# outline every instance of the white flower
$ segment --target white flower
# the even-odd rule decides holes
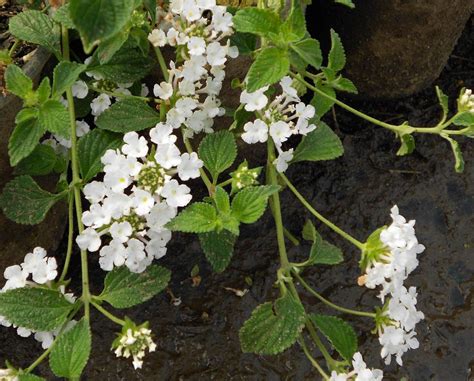
[[[124,358],[132,357],[132,363],[135,369],[142,367],[145,351],[152,352],[156,351],[156,345],[151,338],[151,331],[144,325],[138,327],[134,324],[128,321],[126,325],[122,329],[122,331],[118,338],[113,342],[113,348],[117,357],[126,357]]]
[[[383,372],[378,369],[368,369],[364,361],[360,352],[356,352],[353,356],[352,364],[353,370],[348,373],[337,373],[336,371],[332,371],[329,381],[344,381],[348,380],[361,381],[382,381],[383,377]]]
[[[298,132],[300,134],[304,136],[316,129],[316,125],[314,124],[309,124],[308,120],[301,118],[300,118],[297,123],[296,125],[296,129]]]
[[[217,6],[213,8],[212,23],[212,27],[218,32],[222,32],[226,33],[230,32],[233,25],[232,19],[232,15],[226,11],[226,7],[222,6]]]
[[[178,138],[172,134],[173,126],[160,122],[153,128],[149,130],[150,137],[152,142],[159,145],[162,144],[174,144]]]
[[[90,127],[88,123],[84,121],[78,120],[76,120],[76,135],[77,137],[81,137],[88,133],[90,131]]]
[[[106,195],[107,193],[107,189],[104,184],[105,183],[97,181],[93,181],[91,182],[86,184],[83,188],[83,192],[86,199],[92,203],[96,203],[102,201]]]
[[[249,112],[253,111],[257,111],[262,109],[268,104],[268,99],[264,92],[268,90],[268,86],[259,89],[252,93],[249,93],[245,90],[241,93],[240,100],[241,103],[245,104],[245,110],[249,111]]]
[[[153,88],[153,92],[155,96],[165,100],[169,99],[173,94],[173,86],[170,84],[166,82],[161,82],[159,85],[155,84]]]
[[[111,101],[110,97],[106,94],[103,93],[93,99],[90,105],[92,112],[91,110],[92,115],[97,116],[99,115],[111,106]]]
[[[101,245],[101,239],[99,234],[92,228],[86,228],[81,234],[76,237],[76,242],[81,250],[87,250],[91,252],[97,251]]]
[[[216,5],[216,0],[196,0],[196,2],[199,8],[203,10],[209,9],[213,9]]]
[[[151,33],[148,34],[148,39],[150,42],[154,47],[162,47],[166,45],[167,41],[166,35],[163,30],[159,29],[153,29]]]
[[[145,190],[137,188],[133,191],[132,200],[133,206],[137,215],[142,216],[148,214],[154,205],[155,201],[151,194]]]
[[[273,163],[275,166],[278,172],[282,173],[286,171],[288,168],[289,164],[288,164],[293,158],[293,148],[292,148],[287,151],[282,151],[277,158],[278,159],[275,159]]]
[[[164,229],[164,225],[166,224],[173,218],[177,215],[177,208],[169,205],[165,202],[159,202],[151,209],[150,213],[146,216],[146,220],[149,227],[156,232],[160,232]]]
[[[140,241],[134,238],[133,238],[128,241],[126,251],[126,258],[125,263],[131,272],[140,273],[144,271],[149,264],[151,264],[152,258],[147,256],[144,250],[144,244]]]
[[[99,263],[101,268],[105,271],[109,271],[113,270],[114,266],[120,267],[125,263],[126,257],[126,250],[122,243],[115,239],[110,242],[109,246],[105,246],[100,250],[100,254]]]
[[[227,51],[226,47],[220,45],[220,43],[216,42],[212,42],[207,46],[206,51],[207,59],[208,63],[212,66],[218,66],[222,65],[226,62],[227,58],[226,57]]]
[[[292,134],[293,133],[288,123],[287,123],[283,121],[279,121],[271,124],[269,130],[270,135],[277,146],[281,146],[281,144],[287,140]]]
[[[166,198],[166,202],[173,207],[183,207],[187,205],[191,201],[192,197],[190,193],[190,188],[184,184],[180,184],[174,179],[166,183],[163,188],[161,192],[162,197]]]
[[[29,273],[23,269],[18,265],[8,266],[4,271],[4,278],[7,280],[2,290],[4,291],[12,289],[21,288],[25,286]]]
[[[268,137],[268,127],[266,123],[259,119],[254,120],[256,121],[246,123],[243,128],[245,132],[241,136],[244,141],[249,144],[253,144],[258,142],[263,143],[267,141]]]
[[[124,222],[114,222],[111,226],[109,231],[113,239],[117,241],[118,242],[125,243],[129,238],[132,235],[133,231],[131,224],[127,221],[122,221]]]
[[[199,177],[200,174],[199,169],[203,167],[203,161],[199,159],[197,153],[193,152],[191,154],[187,153],[183,153],[181,156],[181,161],[177,168],[180,179],[184,181],[195,178]]]
[[[182,15],[190,22],[198,20],[201,16],[201,12],[196,3],[195,0],[184,0],[183,2]]]
[[[122,140],[126,143],[122,147],[122,152],[127,155],[136,158],[140,158],[146,156],[148,152],[148,145],[147,141],[144,137],[140,137],[137,133],[132,131],[125,134]]]
[[[299,100],[298,94],[296,89],[292,87],[293,79],[287,75],[280,80],[280,86],[281,86],[284,93],[288,96],[297,100]]]
[[[28,273],[32,274],[33,281],[39,284],[43,284],[50,280],[54,280],[57,275],[57,264],[55,258],[46,258],[46,250],[37,246],[32,253],[28,253],[25,257],[22,266],[23,270]]]
[[[205,40],[201,37],[192,36],[189,40],[187,44],[188,50],[190,55],[202,55],[206,50],[206,45]]]
[[[104,184],[114,192],[121,192],[125,189],[130,185],[130,178],[127,174],[122,171],[115,171],[113,172],[106,172],[104,179]]]
[[[146,246],[146,251],[149,255],[154,257],[155,259],[159,259],[166,255],[167,250],[166,246],[170,239],[172,234],[169,230],[164,230],[158,233],[156,232],[150,232],[149,237],[150,235],[150,240]]]
[[[89,90],[87,85],[84,81],[80,80],[78,80],[73,84],[71,88],[72,94],[75,97],[79,99],[84,99],[88,94],[88,90]]]
[[[157,163],[161,166],[166,169],[170,169],[172,167],[177,166],[181,162],[181,158],[180,151],[176,145],[172,144],[160,144],[157,148],[155,155],[155,159]]]

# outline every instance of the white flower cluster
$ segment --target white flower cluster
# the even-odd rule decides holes
[[[133,131],[125,134],[123,139],[125,143],[120,150],[108,150],[101,159],[104,166],[104,181],[94,181],[86,185],[83,190],[85,196],[91,203],[90,209],[82,214],[82,221],[87,228],[75,240],[82,250],[96,251],[100,249],[100,265],[103,270],[110,271],[116,266],[126,265],[132,272],[139,273],[144,271],[154,258],[158,259],[166,254],[166,245],[171,237],[171,232],[163,226],[177,215],[177,207],[185,207],[191,200],[190,188],[171,177],[176,174],[183,181],[199,177],[199,169],[204,165],[195,152],[182,154],[175,144],[177,137],[172,134],[172,126],[160,122],[149,131],[150,139],[155,145],[150,151],[147,139]],[[112,238],[109,244],[101,247],[102,243],[101,237],[108,233]]]
[[[471,89],[466,89],[461,96],[459,100],[459,103],[461,107],[468,110],[469,112],[474,113],[474,94],[473,94]]]
[[[391,211],[392,224],[381,232],[380,239],[387,249],[385,253],[370,264],[366,270],[365,286],[372,289],[378,286],[383,286],[378,298],[384,302],[387,295],[389,296],[389,301],[383,309],[383,313],[388,319],[390,323],[379,328],[379,341],[382,346],[381,356],[385,359],[386,364],[391,363],[391,356],[395,356],[398,364],[402,366],[402,355],[410,349],[416,349],[420,345],[416,337],[415,325],[424,318],[424,314],[416,309],[417,295],[415,287],[406,288],[403,284],[407,277],[418,265],[417,255],[423,252],[425,247],[418,243],[414,228],[415,220],[407,222],[405,218],[399,214],[398,206],[394,206]]]
[[[329,381],[347,381],[351,380],[356,381],[382,381],[383,376],[383,372],[378,369],[371,369],[367,368],[366,364],[363,359],[361,354],[358,352],[356,352],[353,357],[352,363],[353,369],[350,373],[337,373],[336,371],[332,371]]]
[[[232,15],[226,11],[226,7],[216,5],[215,0],[174,0],[170,2],[168,13],[159,7],[160,19],[157,29],[153,30],[148,37],[149,41],[157,48],[167,45],[176,47],[177,55],[177,62],[184,61],[179,66],[172,61],[168,70],[169,76],[168,80],[155,85],[153,91],[155,96],[159,98],[165,103],[170,103],[175,106],[168,111],[166,122],[175,128],[185,125],[187,136],[191,137],[194,133],[207,132],[212,132],[213,119],[224,114],[225,110],[220,106],[222,102],[218,98],[225,75],[225,65],[229,57],[234,58],[238,56],[238,48],[230,46],[230,40],[226,38],[233,34]],[[213,16],[204,16],[203,14],[209,15],[210,11]],[[226,43],[220,44],[225,39]]]
[[[15,265],[7,267],[4,272],[4,276],[6,283],[0,292],[5,292],[9,290],[30,286],[41,285],[46,285],[51,281],[55,279],[57,275],[57,263],[55,257],[47,257],[47,251],[41,247],[37,247],[30,253],[26,254],[23,263],[19,265]],[[38,332],[22,327],[16,327],[18,336],[28,337],[33,333],[36,340],[42,343],[42,347],[46,349],[50,347],[55,337],[59,332],[59,330],[48,332]],[[76,300],[72,294],[66,294],[63,286],[60,290],[69,302],[73,303]],[[0,315],[0,325],[9,327],[13,325],[5,318]],[[30,276],[32,280],[29,280]]]
[[[267,141],[269,136],[271,137],[279,154],[278,158],[275,159],[274,164],[279,172],[284,172],[288,168],[288,164],[293,158],[293,147],[286,151],[282,150],[282,144],[288,140],[291,136],[297,134],[306,135],[317,127],[313,124],[309,124],[309,120],[315,116],[315,108],[311,105],[306,105],[299,99],[296,89],[292,87],[292,79],[286,76],[279,82],[283,92],[270,103],[265,93],[268,89],[268,85],[250,94],[245,90],[241,93],[240,102],[245,105],[245,110],[256,113],[258,117],[255,121],[247,122],[244,126],[244,132],[241,137],[247,144],[262,143]]]
[[[16,374],[17,372],[11,369],[0,369],[0,381],[19,381],[19,377]]]
[[[156,345],[151,338],[151,330],[145,327],[135,327],[133,328],[127,328],[125,332],[121,334],[113,344],[113,348],[115,348],[115,353],[117,357],[129,358],[131,356],[133,360],[133,365],[135,369],[142,367],[143,362],[143,358],[145,355],[145,351],[152,352],[156,351]]]

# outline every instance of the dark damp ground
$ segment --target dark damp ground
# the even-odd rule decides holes
[[[474,145],[466,138],[459,140],[467,162],[464,174],[455,174],[453,158],[447,143],[433,136],[417,136],[417,149],[410,157],[400,158],[395,155],[398,146],[390,132],[370,125],[338,109],[336,114],[337,124],[331,117],[327,120],[343,140],[345,156],[333,162],[294,165],[288,172],[288,176],[319,211],[361,240],[378,227],[389,222],[389,210],[394,203],[398,204],[403,215],[415,219],[419,240],[428,247],[420,257],[420,265],[407,282],[419,289],[418,305],[427,317],[417,328],[421,348],[405,355],[403,369],[393,365],[385,368],[387,379],[461,381],[474,379],[474,313],[472,309],[472,288],[474,284]],[[93,313],[93,356],[85,371],[84,380],[313,380],[320,379],[297,346],[276,357],[241,354],[237,332],[255,306],[276,296],[273,286],[278,256],[271,216],[267,213],[257,225],[244,227],[229,269],[222,274],[213,274],[194,236],[176,235],[162,264],[173,270],[170,291],[183,302],[180,306],[172,306],[170,295],[164,292],[146,304],[122,312],[138,322],[149,318],[158,346],[157,352],[147,356],[144,370],[134,371],[129,360],[115,358],[110,348],[117,327],[101,315]],[[354,284],[359,274],[357,263],[359,253],[325,227],[317,224],[323,235],[344,250],[345,264],[334,268],[321,266],[307,271],[304,276],[324,295],[345,306],[366,309],[379,304],[373,293]],[[356,104],[360,108],[381,119],[399,123],[405,116],[413,125],[434,125],[440,114],[432,88],[414,97],[392,102]],[[462,86],[474,88],[474,29],[471,22],[437,84],[454,99]],[[0,363],[7,359],[16,365],[26,367],[40,354],[40,345],[33,340],[18,338],[12,330],[1,328],[0,333]],[[371,321],[349,318],[359,334],[360,349],[370,367],[382,367],[377,339],[370,333]],[[308,216],[290,193],[286,191],[281,195],[286,226],[297,235]],[[91,278],[93,290],[99,291],[104,274],[98,268],[96,255],[91,255]],[[305,293],[303,299],[310,311],[326,311],[324,307]],[[190,272],[197,263],[203,280],[198,287],[192,287]],[[289,249],[292,258],[306,255],[308,247],[301,246]],[[250,290],[242,299],[224,287]],[[53,380],[45,364],[37,372]],[[254,280],[250,287],[245,283],[246,276]],[[74,263],[77,274],[79,263]]]

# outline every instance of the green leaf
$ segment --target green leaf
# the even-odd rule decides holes
[[[348,323],[341,319],[333,316],[318,314],[311,314],[310,318],[315,325],[331,343],[338,353],[347,361],[351,361],[354,354],[357,350],[357,337],[353,328]]]
[[[409,154],[410,154],[414,151],[415,147],[415,140],[413,136],[409,134],[404,134],[406,135],[401,135],[400,138],[401,145],[397,153],[398,156],[403,156]]]
[[[237,32],[230,37],[231,45],[237,47],[239,51],[239,55],[248,55],[252,53],[256,49],[257,39],[255,35],[248,33],[243,33]]]
[[[74,84],[77,80],[80,74],[86,69],[87,65],[79,64],[74,62],[62,61],[55,67],[53,73],[53,77],[52,98],[58,99],[66,90],[66,89]]]
[[[302,59],[308,64],[318,69],[321,67],[322,61],[322,53],[320,47],[319,41],[311,38],[309,38],[290,44],[291,49],[293,49],[298,55]]]
[[[274,303],[268,302],[258,306],[252,313],[251,317],[245,322],[239,333],[242,351],[246,353],[267,354],[278,354],[293,345],[297,339],[304,326],[305,318],[305,312],[303,307],[300,302],[294,299],[288,291],[284,296],[276,300]]]
[[[207,259],[215,272],[219,273],[224,271],[230,263],[233,253],[235,243],[237,236],[227,230],[223,230],[219,232],[213,231],[199,234],[199,238],[202,249]]]
[[[60,39],[59,26],[53,23],[53,22],[48,15],[42,12],[34,10],[26,10],[12,17],[9,21],[9,30],[12,35],[21,40],[43,46],[59,57],[61,56],[60,49]]]
[[[342,42],[338,34],[331,28],[331,48],[328,57],[328,67],[336,72],[337,72],[343,69],[346,63],[346,59],[345,52]]]
[[[130,39],[121,47],[122,48],[111,57],[107,63],[101,65],[97,56],[98,52],[94,53],[92,61],[89,64],[87,70],[93,73],[100,74],[106,79],[110,80],[116,83],[124,83],[135,82],[142,79],[148,74],[154,65],[154,62],[148,55],[144,56],[139,48],[133,47],[133,43]]]
[[[241,9],[234,15],[233,19],[234,27],[237,32],[250,33],[265,37],[269,37],[271,33],[278,34],[281,23],[279,16],[271,10],[248,7]]]
[[[351,93],[356,94],[358,93],[357,89],[353,82],[348,79],[341,76],[339,76],[334,80],[328,83],[330,86],[337,90]]]
[[[316,264],[333,265],[340,263],[344,260],[342,252],[339,248],[324,240],[316,230],[314,226],[310,220],[307,220],[303,228],[303,239],[313,241],[311,249],[309,259],[303,264],[307,266]]]
[[[104,64],[110,61],[114,55],[123,45],[127,41],[129,34],[129,30],[121,30],[116,34],[101,43],[100,44],[97,50],[97,56],[99,60],[100,64]]]
[[[143,273],[133,273],[125,266],[117,267],[106,275],[104,285],[104,289],[98,298],[104,300],[116,308],[128,308],[144,302],[148,300],[166,288],[170,280],[171,272],[167,269],[163,267],[155,265],[151,265]]]
[[[134,0],[70,0],[70,15],[76,27],[80,33],[86,53],[90,53],[93,46],[113,35],[122,29],[130,19],[134,6]]]
[[[322,95],[315,93],[313,98],[310,103],[315,107],[316,115],[320,118],[328,112],[334,104],[334,101]],[[316,86],[319,90],[333,98],[336,98],[336,94],[334,89],[329,86],[321,84],[316,84]]]
[[[216,133],[206,135],[200,144],[198,150],[198,154],[201,160],[203,160],[205,166],[209,171],[214,179],[217,179],[218,175],[224,171],[232,165],[237,155],[237,147],[234,136],[230,131],[220,131]]]
[[[301,161],[317,161],[334,159],[342,155],[344,151],[342,144],[338,136],[323,122],[319,122],[317,128],[304,137],[295,150],[292,162],[293,163]]]
[[[221,213],[226,214],[230,213],[230,198],[226,191],[221,187],[217,186],[215,190],[214,199],[216,206],[217,210]]]
[[[51,352],[49,359],[50,368],[56,376],[72,379],[80,377],[88,361],[91,350],[91,334],[88,320],[83,318],[73,327],[59,336]]]
[[[267,85],[270,85],[278,81],[289,72],[290,65],[289,58],[286,50],[275,47],[269,47],[263,49],[257,56],[250,68],[247,75],[247,92],[253,92]]]
[[[306,28],[306,21],[301,7],[299,3],[295,3],[295,5],[291,11],[290,14],[281,27],[281,33],[285,41],[289,42],[293,42],[302,39],[305,35],[307,31]]]
[[[83,181],[87,183],[98,173],[102,170],[103,166],[101,158],[108,149],[118,149],[123,143],[121,135],[111,132],[98,129],[94,129],[79,139],[78,144],[78,154],[80,171]]]
[[[52,16],[53,20],[63,25],[69,29],[73,29],[76,27],[75,26],[70,16],[70,3],[65,4],[59,8],[57,10]]]
[[[13,166],[17,165],[20,161],[30,155],[38,144],[41,137],[44,133],[44,130],[37,120],[32,118],[21,120],[22,116],[19,117],[20,114],[25,115],[31,113],[22,111],[29,109],[23,109],[16,117],[22,121],[17,124],[10,137],[8,145],[8,151],[10,159],[10,165]]]
[[[114,103],[112,106],[99,115],[96,121],[96,125],[100,128],[106,130],[123,133],[134,131],[139,131],[153,127],[160,121],[160,115],[144,102],[140,100],[132,99],[124,99],[119,102]]]
[[[156,0],[144,0],[143,2],[146,9],[149,12],[152,24],[153,26],[156,22],[156,7],[157,3]]]
[[[441,88],[437,86],[435,87],[437,96],[438,97],[439,103],[442,109],[442,115],[443,120],[445,120],[447,116],[449,111],[449,107],[448,103],[449,99],[447,95],[445,95]]]
[[[49,100],[40,106],[38,120],[41,125],[43,129],[58,135],[67,139],[71,138],[70,137],[70,121],[69,114],[67,110],[63,104],[59,101],[55,100]]]
[[[11,93],[23,99],[24,99],[32,93],[33,83],[30,77],[29,77],[23,72],[21,68],[13,64],[9,64],[5,72],[5,81],[7,90]]]
[[[38,101],[40,105],[46,102],[49,98],[51,94],[51,87],[50,82],[48,77],[44,77],[37,89],[36,92],[38,97]]]
[[[15,178],[6,184],[0,197],[0,205],[6,217],[18,223],[32,225],[37,224],[43,220],[49,210],[57,201],[65,196],[60,194],[53,194],[41,189],[33,179],[29,176],[20,176]]]
[[[43,378],[30,373],[28,374],[21,374],[16,377],[18,377],[18,381],[45,381],[47,380]]]
[[[458,173],[462,173],[464,170],[464,160],[463,155],[458,142],[447,135],[442,133],[441,136],[449,142],[455,158],[455,171]]]
[[[8,321],[15,325],[38,331],[51,331],[60,326],[65,322],[68,315],[72,309],[73,305],[67,301],[63,294],[56,290],[41,288],[34,288],[26,287],[6,291],[0,294],[0,315],[5,317]]]
[[[180,212],[176,217],[166,224],[166,227],[172,231],[178,231],[190,233],[203,233],[213,231],[217,226],[217,213],[215,207],[209,204],[201,202],[197,202],[190,205]]]
[[[452,123],[459,126],[470,126],[474,125],[474,113],[470,112],[461,112],[456,115]]]
[[[270,195],[279,191],[280,187],[272,185],[247,187],[240,191],[232,200],[232,215],[237,218],[240,222],[249,224],[258,220],[266,210],[268,198]]]
[[[56,164],[57,160],[57,155],[52,147],[44,144],[39,144],[33,151],[29,156],[21,160],[16,167],[14,173],[17,175],[30,175],[34,176],[39,175],[46,175],[52,172]]]
[[[352,9],[355,8],[355,5],[352,0],[334,0],[336,4],[337,3],[338,3],[346,6]]]

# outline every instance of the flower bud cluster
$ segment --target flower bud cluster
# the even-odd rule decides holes
[[[83,213],[82,220],[87,228],[77,237],[76,241],[80,248],[92,252],[100,250],[99,264],[103,270],[110,271],[116,266],[126,265],[132,272],[141,273],[156,259],[163,257],[166,253],[166,246],[171,237],[171,233],[164,225],[177,215],[177,208],[186,206],[191,200],[190,188],[172,177],[176,175],[183,181],[199,177],[199,169],[204,165],[195,152],[182,154],[175,144],[177,137],[172,134],[172,126],[159,122],[149,133],[149,138],[154,145],[150,151],[148,139],[132,131],[124,135],[124,144],[121,149],[106,151],[101,160],[104,165],[104,174],[103,181],[94,181],[86,185],[83,190],[85,196],[91,203],[90,209]],[[107,234],[113,239],[106,245],[102,245],[102,236]]]
[[[352,364],[353,368],[352,372],[346,373],[339,373],[335,371],[332,371],[329,381],[382,381],[383,377],[383,372],[378,369],[369,369],[364,361],[360,352],[356,352],[353,356]]]
[[[459,104],[461,111],[467,111],[473,113],[474,113],[474,94],[473,94],[471,89],[466,89],[461,95],[459,99]]]
[[[251,112],[255,111],[258,116],[254,121],[248,122],[244,125],[244,132],[241,137],[247,144],[262,143],[267,141],[270,135],[277,149],[279,156],[275,159],[274,164],[279,172],[284,172],[288,168],[288,164],[293,158],[293,147],[284,152],[281,145],[288,140],[292,135],[307,135],[317,127],[309,121],[315,116],[315,108],[311,105],[306,105],[300,101],[296,90],[292,85],[292,79],[286,75],[280,82],[283,93],[275,97],[273,101],[269,103],[266,93],[268,86],[259,89],[252,93],[249,93],[245,90],[241,93],[240,102],[245,105],[245,110]]]

